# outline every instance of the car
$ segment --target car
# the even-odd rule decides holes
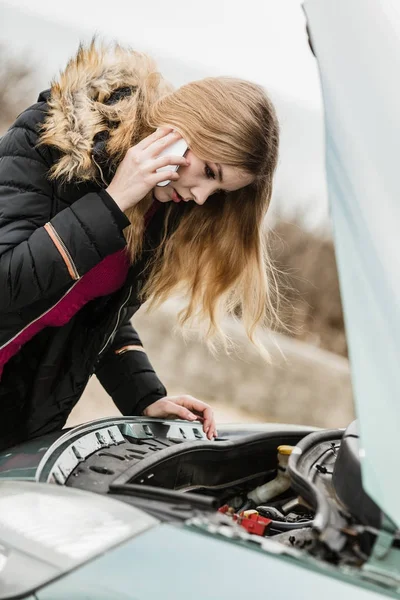
[[[311,46],[319,65],[325,108],[327,175],[358,419],[346,428],[330,430],[284,424],[220,425],[218,439],[207,441],[199,423],[132,417],[105,418],[31,440],[0,453],[0,598],[118,600],[209,598],[236,600],[245,596],[333,600],[341,596],[356,600],[400,598],[399,476],[396,469],[400,379],[398,339],[400,288],[398,273],[398,177],[400,88],[397,83],[400,23],[395,3],[385,0],[378,4],[368,0],[306,0],[305,7]]]

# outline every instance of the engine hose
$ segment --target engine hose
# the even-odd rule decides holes
[[[314,523],[314,520],[303,521],[293,523],[271,520],[270,527],[277,530],[282,531],[288,531],[296,529],[301,529],[307,527],[313,527]]]
[[[259,513],[261,516],[272,519],[273,520],[279,521],[281,522],[286,521],[286,517],[276,508],[271,506],[257,506],[256,509]]]

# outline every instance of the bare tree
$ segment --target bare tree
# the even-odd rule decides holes
[[[0,46],[0,132],[4,131],[21,111],[27,106],[27,98],[30,98],[32,94],[32,68],[26,60],[26,62],[19,58],[14,58],[9,55],[4,46]]]
[[[283,297],[280,310],[280,317],[287,326],[290,334],[297,338],[347,357],[347,347],[344,329],[344,322],[333,242],[330,236],[318,231],[311,232],[304,229],[299,222],[289,222],[281,220],[277,222],[273,230],[271,248],[272,259],[280,272],[280,280]]]

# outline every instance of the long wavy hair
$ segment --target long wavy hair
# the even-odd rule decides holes
[[[143,293],[151,309],[158,306],[174,293],[178,293],[188,299],[186,307],[179,314],[179,324],[201,329],[212,347],[214,337],[220,338],[225,347],[228,340],[219,324],[224,314],[240,314],[248,337],[260,348],[255,333],[258,324],[265,324],[271,327],[278,321],[276,306],[279,295],[273,266],[268,255],[266,233],[263,223],[271,198],[273,178],[278,156],[279,128],[274,107],[263,89],[255,84],[241,79],[226,77],[209,77],[183,86],[165,95],[149,106],[144,116],[149,129],[171,124],[181,134],[195,155],[203,160],[217,162],[239,168],[255,177],[253,183],[237,191],[211,195],[202,207],[192,202],[184,207],[171,203],[167,210],[164,238],[154,257]],[[139,251],[141,235],[131,227],[127,234],[128,248],[133,259]],[[143,216],[149,201],[142,206],[138,205],[127,213],[132,223],[143,223],[136,218],[139,207]],[[178,224],[171,235],[167,235],[169,219],[179,212]]]
[[[275,304],[279,296],[273,266],[268,256],[266,236],[263,223],[271,198],[273,178],[278,156],[279,126],[273,105],[262,87],[246,80],[229,77],[211,77],[189,83],[175,90],[160,74],[154,61],[145,54],[115,45],[112,51],[103,45],[98,48],[94,39],[88,48],[81,47],[60,77],[52,86],[49,115],[43,128],[41,143],[53,145],[61,150],[62,156],[52,169],[50,176],[68,181],[96,179],[97,173],[94,154],[97,137],[106,134],[106,153],[113,172],[128,149],[160,126],[171,125],[178,130],[198,158],[236,167],[254,176],[254,182],[238,191],[211,195],[201,207],[193,202],[183,205],[170,203],[166,210],[162,240],[147,268],[142,297],[150,308],[155,308],[176,292],[188,301],[178,317],[181,326],[191,326],[202,332],[211,346],[219,338],[227,346],[228,339],[220,327],[221,318],[227,313],[241,315],[248,337],[262,350],[254,334],[259,323],[271,326],[279,321]],[[151,192],[137,205],[126,212],[132,224],[124,230],[128,250],[132,263],[141,256],[144,233],[144,217],[153,200]],[[127,97],[118,93],[127,86],[132,92]]]

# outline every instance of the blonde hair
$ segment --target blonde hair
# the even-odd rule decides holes
[[[278,293],[274,269],[269,258],[263,221],[271,199],[273,175],[277,164],[279,129],[274,107],[262,88],[254,83],[230,77],[212,77],[190,83],[162,97],[148,108],[145,118],[150,128],[172,124],[182,135],[195,155],[201,159],[233,166],[254,176],[254,182],[238,191],[212,195],[202,207],[192,202],[184,207],[171,204],[168,208],[164,237],[153,259],[143,294],[151,308],[159,306],[174,292],[179,292],[189,299],[186,307],[180,312],[179,321],[182,326],[192,324],[198,329],[201,323],[206,323],[205,338],[213,346],[212,339],[217,335],[227,349],[227,339],[219,324],[223,314],[240,312],[248,338],[262,350],[255,336],[257,325],[266,323],[270,326],[279,321],[276,309]],[[140,239],[132,230],[127,235],[128,245],[132,259],[137,255]],[[167,236],[168,219],[175,220],[182,212],[175,230]],[[128,212],[131,222],[135,222],[139,205]],[[142,215],[147,206],[141,206]]]
[[[279,127],[274,107],[262,87],[244,80],[228,77],[211,77],[189,83],[175,90],[158,72],[154,61],[144,54],[116,45],[111,49],[102,44],[97,48],[95,38],[87,48],[81,46],[76,56],[72,58],[58,80],[52,83],[49,111],[41,133],[41,143],[57,147],[62,154],[51,170],[50,177],[68,181],[77,180],[86,181],[98,178],[98,165],[94,157],[94,141],[100,135],[107,134],[105,146],[108,166],[112,174],[128,149],[162,125],[172,125],[179,131],[197,157],[235,167],[254,176],[254,182],[237,191],[210,196],[202,207],[192,202],[183,206],[170,203],[166,210],[162,240],[146,270],[146,281],[141,295],[151,309],[158,306],[176,291],[188,297],[187,306],[178,314],[181,326],[206,324],[204,336],[212,348],[215,335],[227,346],[227,339],[220,326],[221,317],[227,313],[241,315],[248,337],[262,350],[255,337],[255,330],[259,324],[272,325],[279,322],[275,305],[278,294],[274,270],[268,255],[263,221],[271,199],[272,183],[278,155]],[[124,232],[131,261],[137,260],[141,256],[144,232],[144,217],[153,200],[150,192],[139,204],[127,211],[131,224]],[[115,101],[108,102],[119,90],[128,88],[132,92]]]

